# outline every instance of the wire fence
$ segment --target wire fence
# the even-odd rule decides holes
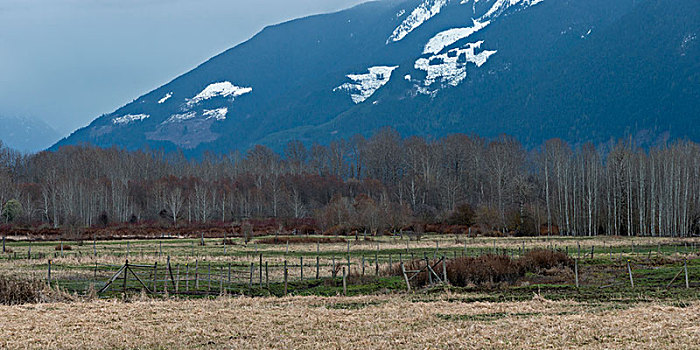
[[[700,288],[700,265],[698,246],[695,242],[619,245],[594,243],[556,245],[563,242],[551,242],[547,245],[534,246],[526,239],[520,244],[509,243],[506,247],[481,245],[476,247],[467,244],[446,246],[411,248],[406,241],[406,248],[397,248],[396,244],[382,248],[379,243],[354,246],[352,251],[348,242],[345,251],[322,251],[317,244],[315,250],[307,248],[290,251],[289,244],[272,252],[258,252],[257,245],[250,251],[235,250],[220,246],[198,247],[192,242],[165,241],[144,243],[122,242],[115,244],[84,244],[78,247],[71,247],[63,242],[51,243],[50,247],[29,244],[0,256],[2,269],[17,273],[30,273],[45,280],[50,284],[78,294],[86,294],[94,290],[108,296],[121,293],[144,292],[156,295],[180,295],[201,296],[225,294],[280,295],[316,288],[325,281],[328,286],[347,294],[348,276],[393,278],[403,281],[405,276],[397,275],[398,266],[406,262],[444,258],[446,262],[465,256],[503,255],[516,260],[534,249],[545,249],[565,254],[576,261],[570,274],[553,281],[560,285],[581,288]],[[446,274],[436,279],[449,284],[450,277]],[[168,252],[177,253],[177,259],[172,259]],[[400,288],[410,289],[410,283]]]

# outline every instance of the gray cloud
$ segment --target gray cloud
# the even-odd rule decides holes
[[[212,56],[249,38],[265,26],[311,14],[329,12],[352,6],[365,0],[95,0],[3,0],[0,4],[0,113],[41,118],[62,133],[67,133],[86,124],[102,113],[107,113],[196,66]]]

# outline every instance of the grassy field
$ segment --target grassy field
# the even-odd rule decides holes
[[[171,239],[134,241],[50,242],[5,241],[5,253],[0,256],[0,275],[48,281],[49,260],[51,265],[51,286],[69,301],[7,306],[0,306],[0,349],[95,349],[99,348],[140,349],[309,348],[408,348],[539,349],[543,348],[618,349],[681,349],[698,348],[700,312],[700,239],[603,237],[593,238],[469,238],[444,235],[425,235],[419,241],[414,237],[277,237],[258,237],[246,244],[242,239],[206,239]],[[396,273],[400,261],[407,264],[444,257],[450,260],[497,255],[515,261],[539,248],[566,254],[576,264],[529,271],[508,282],[458,285],[451,284],[414,285],[409,294],[403,275]],[[142,281],[128,274],[126,283],[120,276],[104,293],[96,294],[127,260]],[[342,267],[350,270],[343,289]]]
[[[51,266],[51,287],[62,302],[0,306],[0,349],[108,349],[357,348],[536,349],[698,349],[700,310],[700,239],[604,237],[590,238],[469,238],[450,235],[425,235],[419,240],[415,237],[258,237],[246,244],[241,238],[204,240],[190,239],[78,242],[32,242],[8,239],[0,259],[0,274],[48,282],[49,261]],[[506,283],[418,285],[415,280],[409,294],[403,275],[396,273],[400,261],[407,265],[443,258],[451,260],[497,255],[514,262],[536,249],[560,252],[576,264],[533,270]],[[103,293],[96,294],[127,261],[142,281],[127,273],[127,282],[120,277]],[[350,271],[343,288],[342,267]],[[576,270],[580,281],[576,287]]]
[[[257,237],[247,244],[240,238],[216,239],[189,239],[171,239],[128,241],[66,242],[47,242],[5,241],[5,254],[0,254],[0,273],[48,281],[49,261],[51,265],[51,284],[78,294],[86,294],[92,289],[100,290],[128,259],[143,285],[129,273],[127,284],[117,280],[102,296],[110,298],[119,295],[125,285],[128,292],[139,293],[145,283],[149,290],[174,293],[177,285],[178,293],[199,297],[204,295],[215,296],[222,293],[262,296],[284,296],[285,265],[287,267],[287,294],[333,296],[342,294],[342,267],[348,270],[347,295],[356,295],[406,291],[403,275],[396,274],[398,263],[424,259],[471,257],[487,254],[503,255],[516,259],[534,249],[548,249],[561,252],[578,261],[579,288],[575,288],[574,267],[535,274],[529,274],[507,288],[491,288],[495,297],[520,299],[542,290],[553,298],[570,298],[582,300],[601,295],[628,299],[629,295],[669,298],[678,295],[694,298],[700,285],[700,239],[606,237],[478,238],[450,235],[425,235],[419,240],[414,237],[326,237],[320,236],[272,237]],[[686,262],[690,289],[684,288]],[[631,288],[628,270],[632,270],[635,288]],[[465,288],[469,291],[484,288]]]
[[[212,300],[167,300],[135,299],[128,302],[106,301],[10,306],[0,306],[0,319],[5,320],[0,328],[0,348],[19,349],[291,349],[537,349],[697,349],[700,336],[700,303],[694,302],[682,305],[663,302],[653,302],[622,305],[614,302],[599,302],[551,301],[536,295],[527,301],[507,302],[464,302],[478,299],[480,295],[447,293],[436,295],[404,295],[347,297],[219,298]]]

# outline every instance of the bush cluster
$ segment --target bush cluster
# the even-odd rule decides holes
[[[490,285],[502,283],[513,283],[529,272],[537,273],[544,270],[556,267],[565,268],[573,266],[573,260],[563,253],[543,249],[539,249],[528,252],[522,257],[514,259],[504,255],[496,255],[490,254],[477,257],[462,257],[448,260],[444,267],[450,283],[457,286],[480,285]],[[422,271],[410,282],[415,286],[424,286],[429,284],[431,278],[426,271]],[[414,260],[405,263],[405,269],[409,271],[415,271],[424,269],[426,265],[426,260]],[[443,273],[443,263],[438,260],[429,261],[432,269],[441,277]],[[393,275],[401,275],[400,265],[396,264],[386,273]]]

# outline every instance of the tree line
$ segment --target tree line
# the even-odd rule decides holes
[[[506,135],[491,139],[455,133],[435,140],[415,136],[404,138],[388,127],[367,138],[360,136],[308,147],[297,141],[289,142],[280,154],[264,146],[257,146],[244,153],[206,154],[197,159],[189,159],[178,153],[105,149],[87,146],[67,146],[57,151],[26,155],[0,145],[0,201],[4,225],[91,226],[115,223],[153,223],[173,225],[240,222],[252,218],[311,219],[324,232],[348,233],[353,230],[379,232],[415,229],[424,224],[467,225],[483,231],[515,234],[687,236],[700,234],[700,145],[689,141],[678,141],[649,148],[638,147],[630,140],[621,140],[601,145],[586,144],[574,147],[559,139],[551,139],[530,151],[513,138]]]

